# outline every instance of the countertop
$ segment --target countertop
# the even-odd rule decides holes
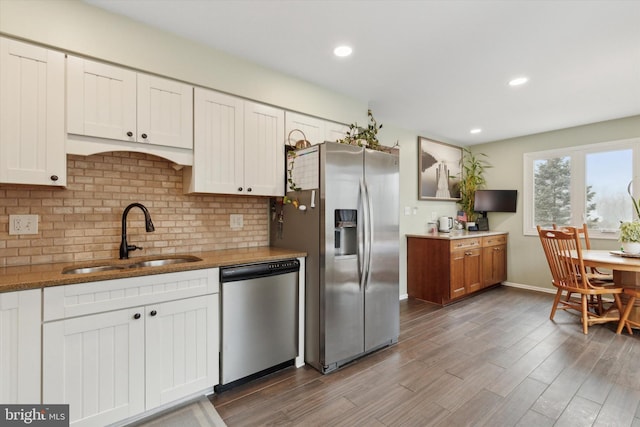
[[[182,271],[228,266],[249,263],[273,261],[292,258],[305,257],[307,253],[271,247],[255,247],[257,248],[234,249],[205,252],[193,252],[186,254],[179,254],[132,257],[126,260],[98,260],[70,263],[41,264],[29,266],[14,266],[0,268],[0,292],[5,292],[96,281],[133,277]],[[128,265],[141,261],[160,258],[179,258],[188,255],[192,255],[202,259],[201,261],[189,262],[153,267],[144,267],[79,274],[62,274],[63,269],[78,267],[106,265],[104,264]]]
[[[406,237],[416,238],[435,239],[440,239],[451,240],[468,238],[479,237],[484,237],[498,235],[505,235],[509,232],[495,231],[473,231],[459,230],[455,230],[448,233],[440,233],[442,232],[435,233],[413,234],[407,234]]]

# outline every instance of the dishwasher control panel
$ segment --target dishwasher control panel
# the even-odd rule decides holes
[[[261,277],[265,277],[273,275],[284,274],[294,272],[299,272],[300,264],[297,259],[286,260],[269,262],[252,264],[248,264],[229,267],[220,268],[220,279],[222,283]]]

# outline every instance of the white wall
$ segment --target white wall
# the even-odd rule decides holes
[[[487,154],[489,162],[494,166],[486,172],[488,187],[496,189],[517,189],[519,197],[516,214],[502,213],[489,213],[489,222],[491,228],[509,232],[508,259],[508,281],[535,287],[552,288],[550,275],[538,236],[523,236],[523,203],[522,199],[523,183],[522,169],[523,165],[523,154],[529,152],[543,151],[548,149],[586,145],[595,143],[620,140],[640,136],[640,115],[627,118],[537,134],[480,145],[472,147],[474,151]],[[619,244],[616,239],[600,240],[592,240],[594,249],[619,250]]]
[[[367,103],[276,72],[193,42],[154,29],[75,0],[0,0],[0,34],[32,41],[65,51],[112,62],[230,93],[303,113],[344,123],[366,123]],[[491,143],[473,147],[474,151],[487,153],[494,167],[487,174],[489,188],[522,188],[522,154],[526,152],[640,136],[640,116]],[[418,201],[418,135],[414,132],[393,127],[391,123],[384,123],[379,138],[384,145],[392,146],[397,142],[400,147],[400,295],[406,294],[406,248],[405,235],[423,233],[433,211],[438,215],[454,216],[458,206],[453,202]],[[536,239],[522,236],[522,208],[520,200],[517,214],[490,214],[491,228],[509,232],[509,281],[542,287],[549,287],[546,265]],[[404,207],[417,208],[417,215],[404,216]],[[607,248],[615,248],[608,242],[601,242]],[[455,145],[456,141],[441,141]]]

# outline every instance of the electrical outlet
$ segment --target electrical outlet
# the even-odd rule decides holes
[[[432,220],[436,220],[437,218],[437,212],[433,211],[431,213],[431,218]]]
[[[404,215],[407,216],[411,215],[411,208],[409,206],[405,206],[407,207],[404,207]]]
[[[237,230],[243,228],[243,215],[241,214],[231,214],[230,217],[230,225],[231,229]]]
[[[9,215],[9,235],[17,235],[38,234],[38,215]]]

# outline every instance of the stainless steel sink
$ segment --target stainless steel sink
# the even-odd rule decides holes
[[[154,267],[182,263],[201,261],[201,258],[193,256],[186,256],[184,257],[180,257],[160,258],[142,261],[135,263],[130,266],[131,268],[144,267]]]
[[[156,267],[174,264],[194,262],[201,261],[201,258],[193,256],[170,256],[139,261],[131,264],[109,264],[93,266],[71,267],[63,269],[62,274],[85,274],[101,272],[105,271],[122,270],[133,268],[152,267]]]
[[[121,270],[126,268],[129,266],[105,265],[98,266],[76,267],[72,267],[63,269],[62,274],[84,274],[100,272],[104,271]]]

